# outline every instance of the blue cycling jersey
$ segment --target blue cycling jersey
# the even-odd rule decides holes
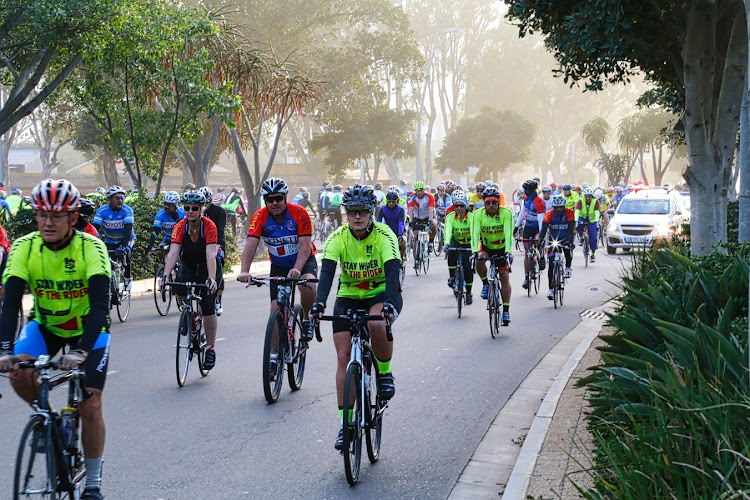
[[[184,209],[178,206],[177,213],[177,218],[173,219],[173,214],[167,214],[164,209],[160,210],[155,217],[153,227],[162,230],[164,236],[162,242],[165,243],[170,243],[173,229],[177,222],[185,217]]]
[[[397,236],[401,236],[403,233],[405,221],[405,216],[406,214],[404,208],[397,204],[393,209],[389,208],[387,204],[381,207],[376,222],[382,222],[388,225]]]
[[[132,208],[127,205],[123,205],[119,211],[114,211],[109,204],[99,207],[92,222],[95,225],[101,226],[101,235],[105,243],[110,244],[120,243],[123,238],[126,224],[134,224],[134,217]],[[135,238],[135,234],[133,232],[127,240]]]

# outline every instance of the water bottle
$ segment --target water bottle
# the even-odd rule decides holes
[[[62,422],[60,428],[60,435],[62,444],[64,449],[74,448],[76,444],[76,425],[77,409],[66,405],[61,411]]]
[[[277,292],[277,303],[280,305],[284,304],[286,300],[286,287],[284,286],[279,286]]]

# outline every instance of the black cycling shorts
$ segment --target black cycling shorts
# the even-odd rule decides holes
[[[314,255],[310,255],[301,272],[301,276],[306,274],[310,274],[317,278],[318,276],[318,263]],[[272,264],[270,270],[270,276],[275,277],[286,277],[292,268],[287,268],[276,266]],[[271,280],[269,288],[271,301],[275,301],[277,299],[278,291],[278,283]]]
[[[337,297],[334,304],[333,315],[340,315],[346,314],[348,310],[352,310],[365,309],[369,311],[372,306],[379,303],[383,303],[385,298],[385,293],[381,293],[370,299],[358,299],[343,297]],[[342,319],[332,320],[333,333],[344,331],[348,331],[351,325],[350,322]],[[403,305],[403,300],[400,293],[394,305],[399,315]]]
[[[194,264],[187,263],[183,261],[180,264],[176,278],[176,282],[191,282],[201,284],[205,284],[208,278],[208,272],[206,263]],[[196,289],[196,293],[201,297],[201,311],[204,316],[215,315],[215,294],[211,294],[206,287],[201,287]],[[187,295],[186,287],[182,286],[173,286],[173,292],[177,295],[183,297]]]

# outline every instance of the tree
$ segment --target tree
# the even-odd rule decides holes
[[[534,126],[528,119],[514,111],[501,111],[486,107],[475,116],[462,120],[446,137],[439,155],[436,159],[436,167],[442,172],[449,170],[462,174],[467,173],[470,167],[478,167],[477,179],[488,177],[495,179],[511,165],[529,160],[535,135]]]
[[[691,251],[697,255],[706,255],[727,238],[727,192],[734,157],[743,85],[748,63],[748,47],[747,26],[743,3],[736,0],[718,2],[711,0],[668,1],[608,0],[584,4],[574,0],[545,1],[539,0],[506,0],[509,5],[508,17],[518,22],[521,36],[538,31],[546,35],[546,43],[560,64],[559,74],[568,82],[585,82],[586,89],[599,90],[606,84],[626,81],[640,70],[659,87],[665,97],[661,103],[684,112],[683,118],[690,163],[684,174],[690,187],[691,205],[698,208],[691,217]]]
[[[644,158],[645,152],[651,152],[654,185],[661,185],[664,176],[675,155],[676,144],[671,144],[667,131],[672,129],[676,120],[675,116],[658,109],[649,109],[623,118],[618,126],[618,143],[631,158],[623,181],[628,182],[633,165],[638,164],[643,182],[648,183]],[[664,148],[668,148],[668,158],[664,160]]]

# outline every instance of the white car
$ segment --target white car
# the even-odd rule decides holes
[[[647,189],[628,194],[621,200],[614,215],[610,221],[607,231],[607,254],[615,254],[617,247],[627,251],[634,247],[643,248],[652,246],[656,242],[670,239],[676,234],[681,232],[682,224],[689,221],[689,212],[685,207],[681,196],[674,191],[668,192],[663,189]]]

